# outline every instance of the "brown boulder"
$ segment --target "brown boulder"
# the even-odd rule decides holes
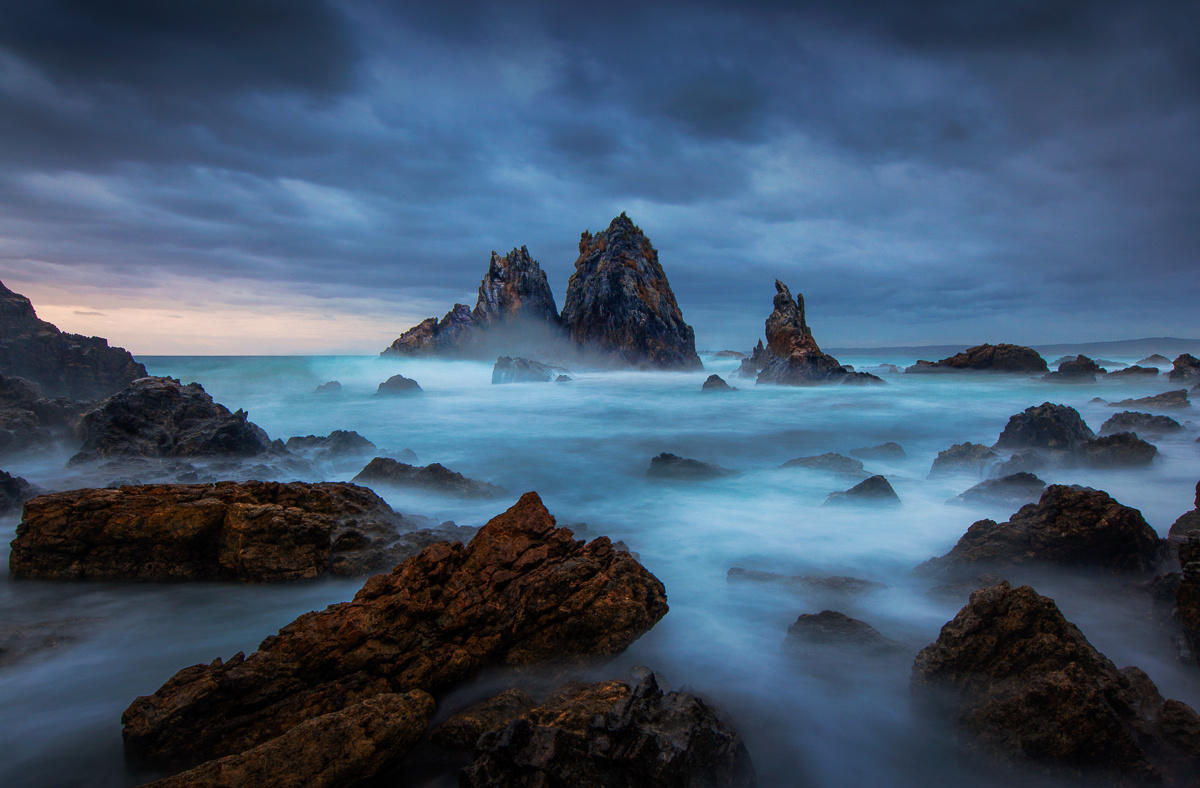
[[[1200,772],[1200,716],[1178,701],[1163,701],[1150,678],[1136,668],[1117,669],[1061,614],[1054,602],[1026,585],[1018,588],[1002,583],[977,590],[957,616],[943,627],[937,640],[918,654],[913,667],[912,680],[916,695],[930,704],[945,703],[961,728],[963,746],[1017,766],[1033,765],[1055,776],[1085,779],[1088,784],[1120,785],[1149,784],[1195,785]]]
[[[776,294],[773,301],[774,310],[765,322],[766,347],[764,352],[755,351],[750,364],[760,369],[755,382],[788,385],[804,385],[822,383],[883,383],[882,379],[868,373],[857,373],[844,368],[837,359],[821,351],[806,323],[803,294],[797,294],[794,299],[789,289],[782,281],[775,280]]]
[[[84,489],[39,496],[28,501],[11,548],[9,563],[12,577],[65,580],[110,579],[147,581],[237,579],[255,582],[290,581],[324,576],[364,574],[394,565],[399,557],[393,549],[403,519],[369,489],[346,483],[254,482],[131,486],[114,489]]]
[[[510,688],[492,697],[471,706],[453,715],[435,729],[429,737],[432,743],[445,749],[470,750],[485,732],[502,729],[513,719],[537,705],[536,700],[522,689]]]
[[[929,373],[961,371],[965,370],[1016,373],[1045,373],[1048,369],[1046,362],[1036,351],[1028,347],[1002,343],[997,345],[985,344],[969,348],[964,351],[936,362],[920,361],[906,369],[906,373]]]
[[[370,578],[352,601],[303,615],[263,642],[254,654],[182,669],[153,695],[137,698],[122,716],[127,754],[137,759],[158,763],[193,763],[245,750],[277,736],[300,723],[378,694],[420,688],[438,696],[489,666],[513,666],[555,660],[571,663],[618,654],[667,613],[664,586],[635,560],[602,537],[586,544],[574,540],[569,530],[558,527],[535,493],[526,493],[514,506],[485,525],[468,545],[436,544],[387,573]]]
[[[342,709],[302,722],[281,735],[248,750],[203,763],[185,772],[148,784],[146,788],[331,788],[361,784],[370,780],[401,759],[422,737],[435,707],[434,698],[419,689],[403,694],[382,694],[349,705]]]

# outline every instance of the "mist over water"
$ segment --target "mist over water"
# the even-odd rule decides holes
[[[908,684],[912,658],[965,603],[965,596],[934,595],[912,567],[949,549],[975,519],[1007,519],[1013,509],[946,503],[981,478],[968,475],[926,478],[936,452],[963,441],[993,444],[1010,415],[1047,400],[1075,406],[1095,432],[1115,409],[1088,400],[1144,396],[1171,388],[1165,380],[1103,380],[1087,385],[1055,385],[1017,376],[885,375],[888,386],[760,387],[732,376],[738,361],[706,357],[703,373],[573,372],[571,383],[491,385],[491,363],[350,357],[143,358],[151,373],[200,382],[218,403],[243,409],[274,438],[356,429],[390,455],[410,447],[422,463],[439,462],[470,477],[506,487],[510,495],[490,502],[377,489],[397,511],[478,526],[511,505],[523,491],[536,490],[557,520],[587,540],[602,535],[623,541],[666,586],[671,612],[600,675],[611,678],[635,663],[650,666],[672,687],[688,686],[723,707],[746,738],[762,785],[925,785],[936,782],[1005,785],[1012,777],[956,757],[948,724],[913,707]],[[301,613],[352,597],[362,580],[263,587],[231,584],[0,583],[0,616],[18,622],[62,621],[75,639],[0,670],[1,784],[127,785],[139,780],[123,766],[119,714],[136,695],[151,693],[179,668],[246,651]],[[1137,664],[1155,680],[1163,694],[1200,707],[1200,671],[1177,661],[1169,632],[1149,617],[1149,598],[1118,589],[1104,578],[1009,573],[1012,581],[1031,580],[1118,666]],[[1161,536],[1192,502],[1200,465],[1195,417],[1186,411],[1170,414],[1187,427],[1177,435],[1151,439],[1161,454],[1146,471],[1046,470],[1037,474],[1049,483],[1078,483],[1102,489],[1140,511]],[[794,657],[781,649],[787,627],[799,614],[831,608],[864,620],[905,647],[898,657]],[[857,479],[779,465],[791,458],[874,445],[897,440],[908,454],[902,461],[864,460],[868,472],[885,474],[904,503],[895,509],[821,507],[827,494],[850,487]],[[732,566],[791,575],[850,575],[886,585],[858,596],[805,592],[780,584],[727,581]],[[664,450],[739,471],[717,481],[662,483],[644,477],[651,458]],[[4,470],[58,489],[70,478],[64,451],[10,459]],[[418,380],[425,393],[410,397],[376,397],[376,385],[396,372]],[[349,480],[363,465],[357,460],[318,469],[320,480]],[[714,371],[740,391],[702,394],[699,385]],[[841,357],[859,369],[913,358]],[[341,394],[317,397],[312,389],[332,378],[342,382]],[[5,557],[17,518],[0,521]]]

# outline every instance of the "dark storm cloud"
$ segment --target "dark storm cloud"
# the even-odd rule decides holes
[[[601,230],[614,213],[627,209],[655,241],[683,307],[706,344],[748,343],[760,333],[776,275],[806,294],[820,340],[837,343],[986,338],[1031,341],[1089,315],[1104,302],[1113,334],[1194,333],[1188,292],[1200,246],[1199,61],[1194,43],[1200,11],[1185,3],[966,2],[567,4],[562,3],[58,2],[7,7],[0,24],[0,275],[13,276],[33,260],[95,284],[110,279],[129,287],[164,276],[259,279],[285,300],[294,292],[444,302],[471,297],[490,252],[528,243],[562,298],[580,229]]]

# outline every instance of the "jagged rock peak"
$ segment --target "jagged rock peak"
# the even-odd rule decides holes
[[[798,293],[794,299],[788,287],[778,279],[775,280],[776,294],[773,301],[774,310],[766,322],[767,349],[777,356],[786,357],[798,352],[821,352],[806,323],[803,294]]]
[[[623,213],[612,221],[607,229],[594,235],[587,231],[582,232],[574,271],[569,281],[561,319],[573,341],[631,365],[681,369],[700,368],[701,363],[695,350],[694,331],[684,320],[657,254],[646,235]]]
[[[492,250],[488,271],[480,284],[478,298],[472,317],[478,326],[482,327],[516,319],[557,324],[561,320],[545,273],[530,255],[526,246],[522,245],[503,256]]]

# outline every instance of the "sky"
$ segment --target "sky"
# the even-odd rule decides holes
[[[101,335],[140,354],[376,352],[421,319],[473,301],[491,253],[525,244],[546,271],[560,307],[583,230],[599,231],[623,210],[650,236],[700,348],[748,348],[762,333],[777,277],[804,294],[815,338],[825,346],[1007,342],[1038,343],[1197,335],[1200,246],[1200,3],[940,0],[851,2],[484,3],[285,0],[51,0],[35,3],[0,0],[0,278],[63,330]]]

